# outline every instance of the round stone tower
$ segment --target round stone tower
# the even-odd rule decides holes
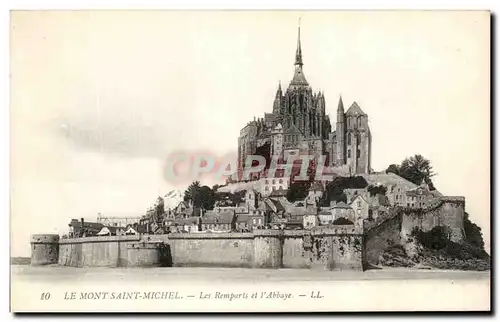
[[[283,231],[279,230],[254,230],[254,266],[257,268],[281,268],[283,263],[283,248],[282,244],[283,238]]]
[[[43,265],[56,264],[58,263],[59,245],[59,235],[55,234],[35,234],[37,235],[32,235],[30,240],[31,246],[31,265]]]

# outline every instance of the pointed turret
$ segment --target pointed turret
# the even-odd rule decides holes
[[[273,107],[273,112],[274,114],[278,114],[281,113],[281,109],[283,93],[282,94],[281,82],[279,82],[279,85],[276,93],[274,102]]]
[[[346,136],[345,117],[343,104],[342,97],[340,96],[338,105],[337,114],[336,134],[337,136],[337,165],[341,165],[345,164],[346,160],[345,151],[346,141],[345,143]]]
[[[337,121],[340,122],[344,120],[344,108],[342,98],[340,95],[338,106],[337,113]]]
[[[341,94],[339,98],[338,111],[342,111],[343,112],[344,110],[342,97]]]

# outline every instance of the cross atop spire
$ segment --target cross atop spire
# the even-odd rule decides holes
[[[303,65],[302,58],[301,46],[300,35],[300,23],[301,19],[299,16],[298,29],[298,36],[296,54],[295,61],[295,65],[299,65],[301,66]]]

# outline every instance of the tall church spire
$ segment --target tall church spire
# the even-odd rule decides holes
[[[300,17],[299,19],[298,36],[296,53],[295,58],[295,69],[294,76],[290,84],[292,85],[307,86],[308,86],[308,82],[306,80],[302,70],[303,63],[302,58],[301,44],[300,37]]]
[[[295,58],[295,65],[303,66],[302,57],[301,47],[300,34],[300,19],[299,17],[298,33],[297,46]]]

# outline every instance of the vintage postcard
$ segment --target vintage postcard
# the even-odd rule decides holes
[[[490,311],[490,12],[484,11],[135,11],[12,11],[10,18],[10,92],[11,312],[319,312]]]

